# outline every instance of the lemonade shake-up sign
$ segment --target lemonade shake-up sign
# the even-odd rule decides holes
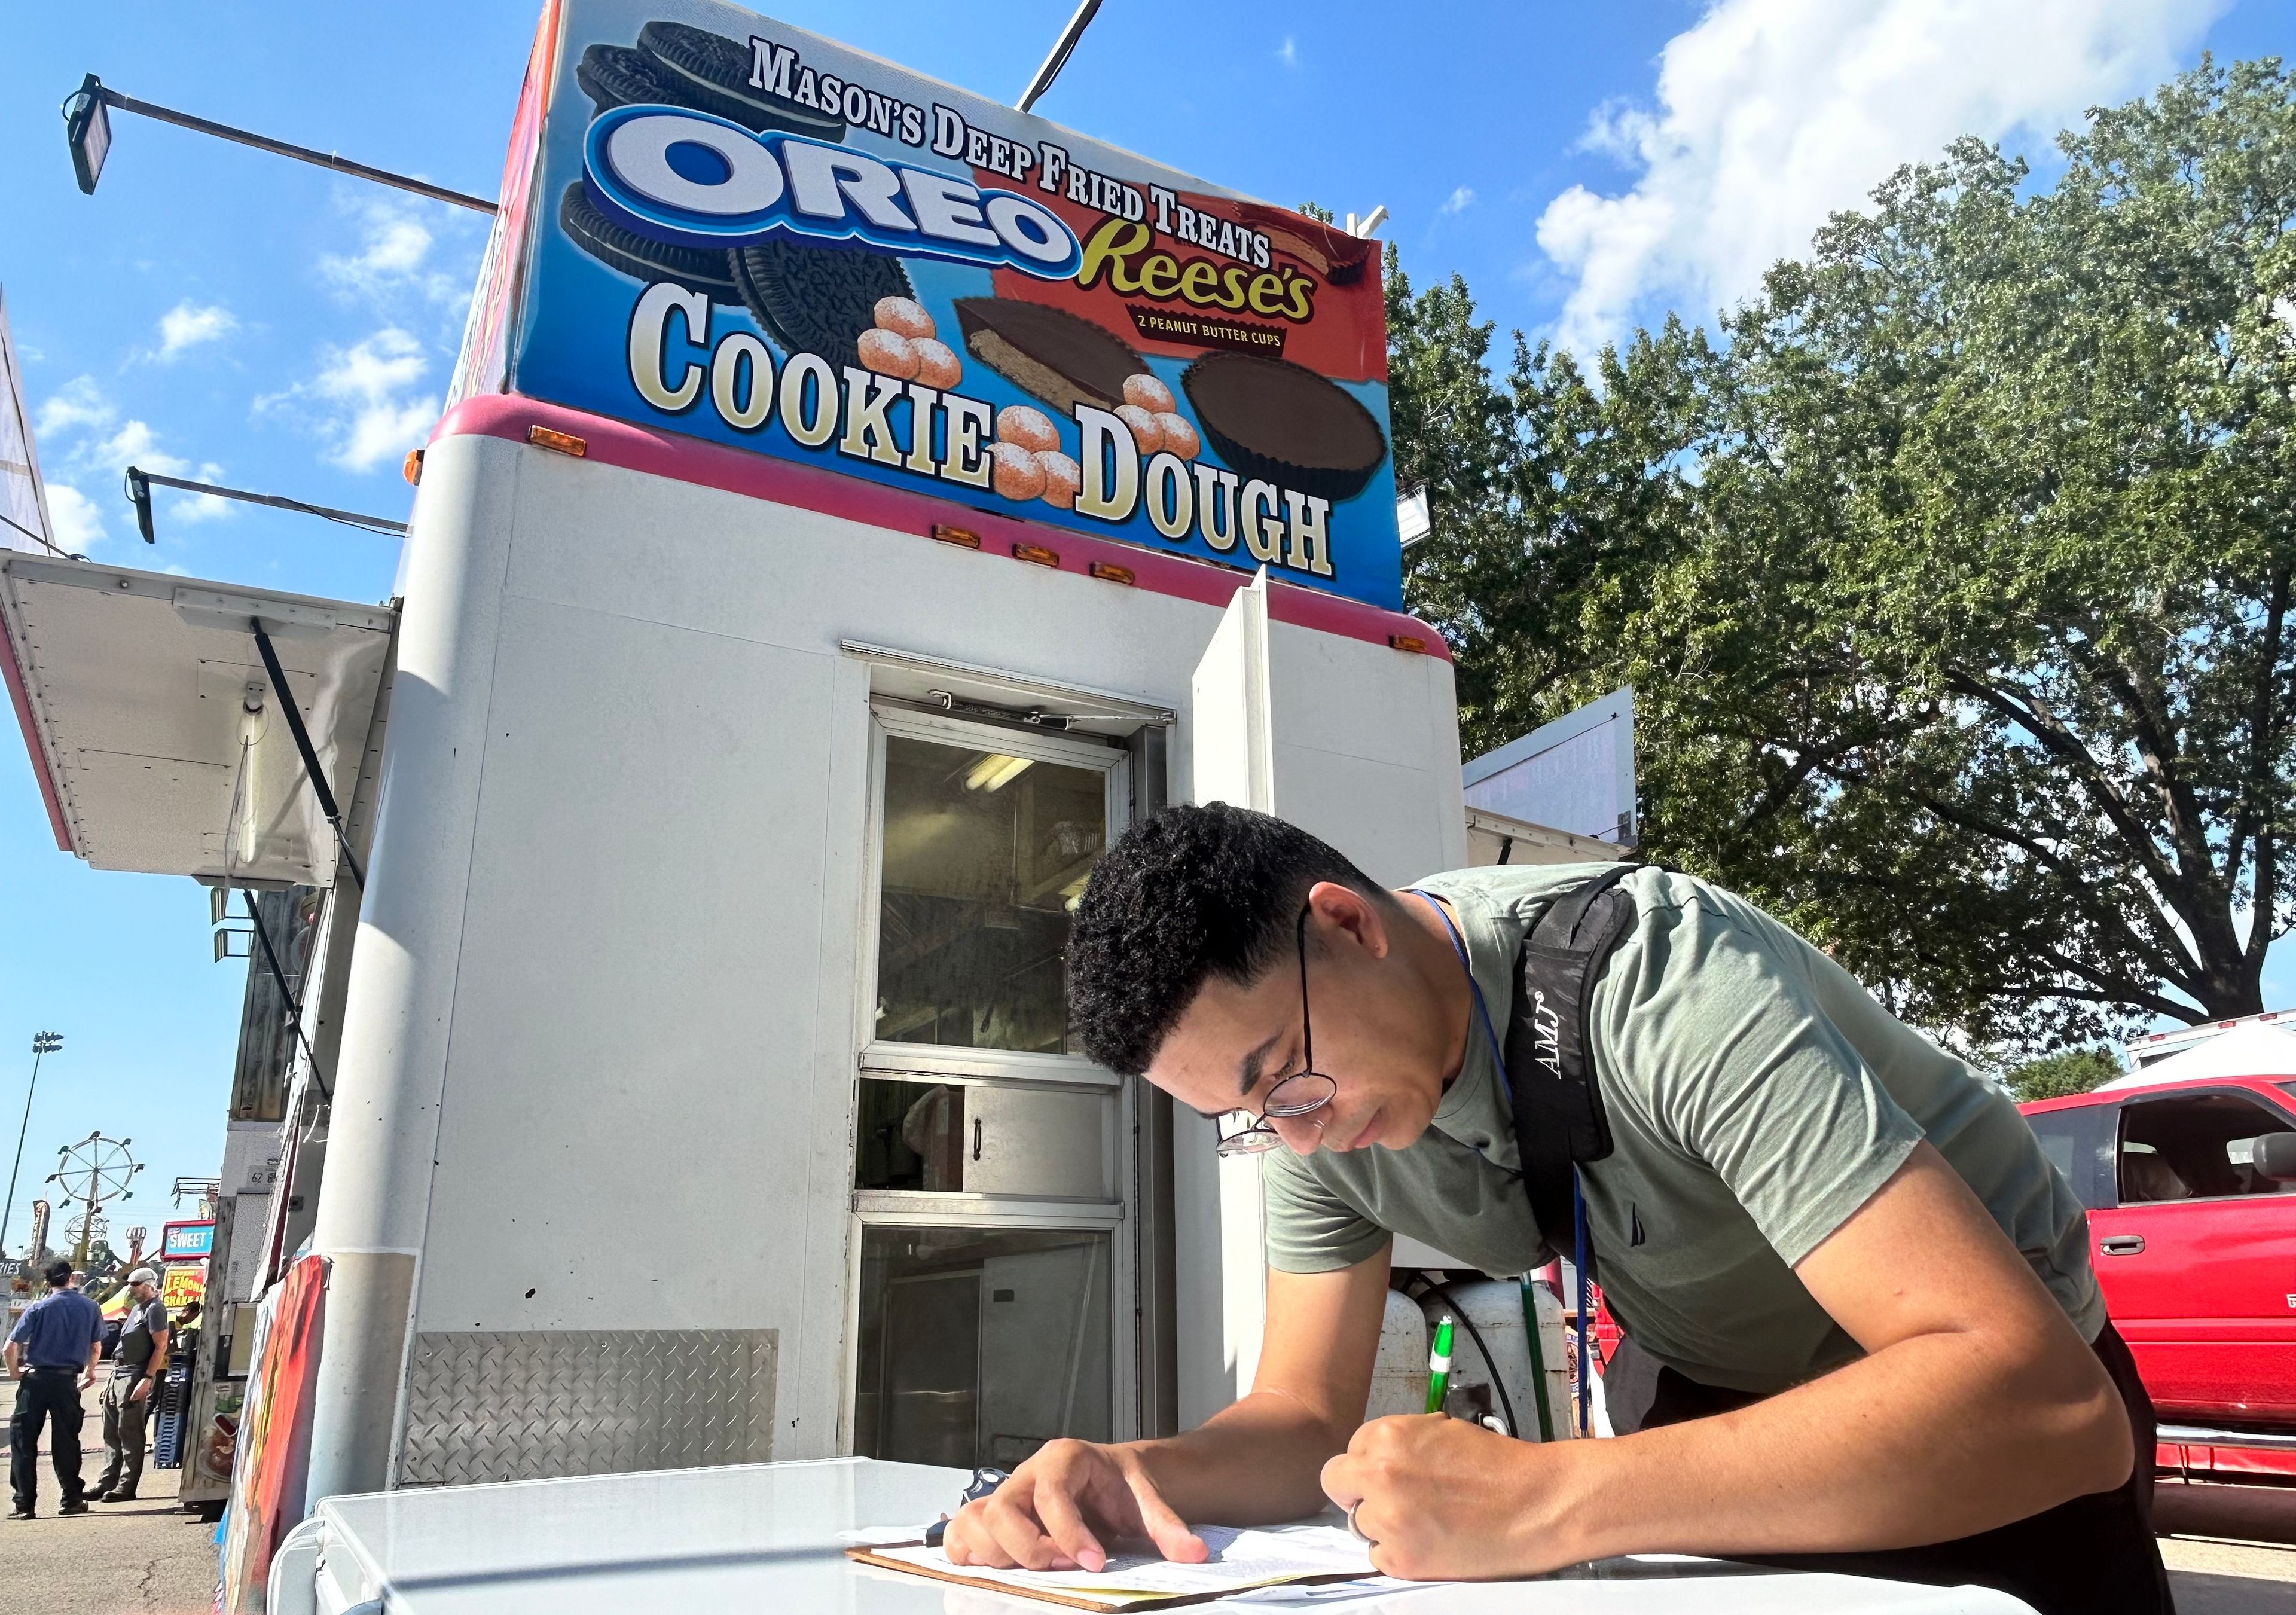
[[[1379,264],[1374,245],[774,21],[706,0],[568,0],[562,10],[530,209],[531,245],[507,382],[518,392],[1019,517],[1244,568],[1393,609],[1401,603]]]

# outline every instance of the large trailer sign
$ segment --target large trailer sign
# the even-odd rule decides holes
[[[1379,260],[1374,243],[1213,186],[789,27],[708,0],[565,0],[546,61],[537,177],[527,188],[525,278],[504,382],[519,393],[1078,530],[1251,569],[1387,608],[1401,604]]]

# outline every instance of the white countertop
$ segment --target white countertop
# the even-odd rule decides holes
[[[319,1506],[321,1615],[379,1597],[389,1615],[619,1615],[636,1610],[742,1611],[751,1615],[1042,1615],[1054,1606],[857,1565],[844,1557],[837,1532],[931,1519],[947,1508],[969,1476],[961,1471],[852,1458],[393,1492],[329,1499]],[[1930,1588],[1843,1577],[1766,1573],[1703,1562],[1611,1562],[1542,1581],[1441,1586],[1311,1604],[1234,1606],[1240,1609],[1335,1609],[1359,1615],[1491,1615],[1498,1611],[1659,1615],[1794,1615],[1798,1611],[1890,1615],[2030,1615],[2023,1603],[1991,1590]],[[291,1595],[274,1608],[309,1608]]]

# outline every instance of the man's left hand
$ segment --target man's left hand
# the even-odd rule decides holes
[[[1406,1415],[1374,1419],[1357,1429],[1347,1452],[1326,1462],[1320,1480],[1325,1494],[1342,1509],[1355,1504],[1354,1524],[1372,1543],[1371,1560],[1382,1573],[1410,1579],[1488,1579],[1533,1573],[1573,1562],[1551,1532],[1538,1528],[1558,1502],[1562,1479],[1557,1454],[1547,1447],[1510,1439],[1467,1422],[1439,1415]]]
[[[132,1403],[144,1400],[152,1386],[149,1378],[138,1380],[129,1393],[127,1400]]]

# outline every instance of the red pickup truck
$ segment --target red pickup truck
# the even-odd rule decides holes
[[[2128,1344],[2160,1416],[2162,1472],[2210,1479],[2296,1481],[2296,1035],[2249,1027],[2086,1094],[2020,1106],[2047,1152],[2087,1209],[2093,1261],[2114,1324]]]

